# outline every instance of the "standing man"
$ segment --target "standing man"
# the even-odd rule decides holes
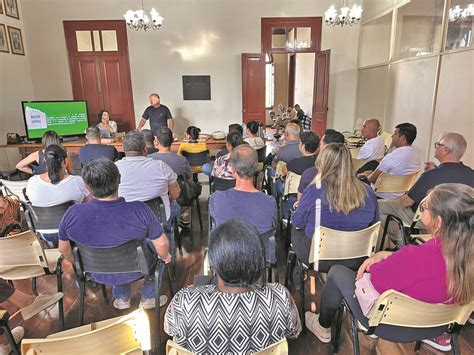
[[[150,120],[150,126],[154,136],[156,136],[159,127],[167,127],[173,130],[174,126],[173,118],[170,111],[167,106],[160,104],[160,96],[156,93],[152,93],[149,98],[150,104],[146,109],[142,116],[137,128],[138,132],[142,129],[145,124],[147,120]]]

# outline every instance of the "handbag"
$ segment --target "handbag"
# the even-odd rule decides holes
[[[375,302],[379,298],[380,294],[374,287],[370,279],[370,273],[364,273],[361,279],[360,279],[355,282],[356,289],[355,287],[355,293],[364,316],[368,317],[370,316],[370,312]]]

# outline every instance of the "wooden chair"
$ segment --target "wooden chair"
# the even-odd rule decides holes
[[[196,153],[184,152],[183,150],[182,154],[188,161],[194,173],[193,175],[197,180],[197,174],[201,172],[201,168],[205,163],[209,163],[210,161],[210,154],[209,150],[207,150],[202,152]],[[198,170],[198,172],[194,171]]]
[[[386,152],[391,148],[392,142],[392,134],[388,132],[382,132],[381,135],[384,141],[385,148],[385,152]]]
[[[127,315],[106,320],[99,322],[86,325],[50,335],[44,339],[23,339],[21,347],[22,354],[29,355],[49,354],[54,355],[66,354],[73,355],[79,355],[86,354],[90,355],[109,354],[140,354],[151,351],[151,345],[150,324],[146,313],[142,308]]]
[[[351,157],[354,159],[352,160],[357,159],[357,157],[359,153],[361,148],[359,147],[355,148],[348,148],[350,149]]]
[[[404,193],[408,191],[415,182],[418,175],[418,171],[407,175],[399,176],[394,175],[386,173],[381,173],[377,179],[375,183],[374,190],[376,193],[387,192],[400,192]]]
[[[15,195],[19,198],[22,203],[26,203],[27,199],[23,191],[27,188],[26,187],[28,180],[17,181],[13,181],[0,179],[0,190],[3,196],[10,195]]]
[[[44,249],[39,241],[32,231],[28,231],[12,236],[0,238],[0,248],[1,252],[0,263],[0,278],[7,280],[21,280],[39,277],[46,275],[56,275],[57,281],[57,291],[62,293],[62,271],[61,269],[63,258],[58,249]],[[64,327],[63,298],[58,301],[59,313],[59,326],[62,331]]]
[[[283,196],[281,196],[278,202],[278,208],[280,224],[280,230],[283,230],[283,222],[282,201],[288,201],[288,198],[292,195],[296,195],[298,191],[299,184],[302,176],[295,173],[289,171],[286,177],[285,182]],[[286,233],[289,237],[291,229],[291,206],[289,206],[289,211],[287,225],[287,231]]]
[[[352,167],[354,172],[356,172],[363,166],[369,162],[367,160],[357,159],[353,157],[352,160]]]
[[[260,351],[254,353],[252,354],[259,355],[288,355],[288,343],[285,337],[283,339],[275,343]],[[166,355],[190,355],[195,354],[190,351],[180,346],[173,341],[169,339],[166,346]]]
[[[304,315],[304,275],[312,264],[315,271],[319,271],[319,262],[325,260],[345,260],[372,256],[375,252],[377,239],[381,223],[380,221],[373,225],[362,230],[356,231],[340,231],[320,226],[316,229],[312,239],[309,257],[309,265],[300,262],[302,267],[300,288],[301,306],[301,314]],[[285,286],[288,287],[291,282],[291,278],[297,257],[295,253],[290,249],[287,261],[287,267],[285,281]],[[304,317],[302,320],[304,327]]]
[[[434,328],[446,326],[446,331],[451,333],[451,344],[455,355],[460,353],[459,344],[457,339],[461,326],[465,324],[474,309],[474,302],[462,306],[455,304],[432,304],[423,302],[412,298],[394,290],[388,290],[379,296],[372,308],[368,323],[370,328],[365,332],[368,336],[375,333],[379,325],[388,325],[398,327],[413,328],[413,341],[416,341],[415,352],[420,349],[422,339],[416,337],[416,330],[420,328]],[[357,319],[354,316],[347,305],[344,305],[351,315],[352,321],[352,333],[354,354],[360,354],[358,335],[359,328]],[[433,338],[442,334],[433,334]],[[339,317],[342,317],[342,312],[339,312]],[[392,341],[398,341],[395,339],[389,339]],[[340,332],[335,331],[339,336]]]
[[[380,250],[383,250],[387,233],[388,233],[389,223],[393,222],[397,224],[401,234],[403,242],[407,245],[411,243],[412,244],[421,244],[434,237],[430,234],[417,234],[414,232],[419,232],[419,230],[416,226],[421,217],[420,204],[426,199],[423,199],[420,203],[413,217],[411,224],[407,224],[398,217],[394,215],[387,215],[381,241]]]

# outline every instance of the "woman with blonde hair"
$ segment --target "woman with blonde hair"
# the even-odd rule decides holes
[[[420,206],[422,222],[434,237],[424,244],[405,246],[396,252],[382,251],[369,258],[362,264],[357,273],[343,266],[337,265],[331,268],[321,296],[320,315],[306,312],[306,325],[323,342],[329,342],[331,335],[330,327],[339,304],[344,300],[356,318],[364,327],[368,328],[368,319],[364,316],[357,298],[354,298],[355,282],[370,275],[369,281],[378,293],[393,289],[418,300],[429,303],[446,303],[467,304],[474,301],[474,242],[472,237],[474,226],[474,188],[461,184],[450,183],[437,185],[429,194]],[[443,351],[451,350],[450,336],[445,333],[447,326],[432,328],[412,328],[381,325],[375,329],[375,334],[388,341],[410,342],[424,338],[423,342]]]
[[[300,261],[308,263],[309,252],[316,225],[316,200],[321,199],[321,208],[320,225],[329,228],[342,231],[354,231],[364,229],[378,221],[379,217],[377,199],[371,188],[358,180],[353,171],[351,154],[345,144],[334,143],[324,146],[316,161],[318,172],[314,182],[306,187],[302,195],[297,208],[292,217],[293,228],[291,237],[293,248]],[[319,271],[327,271],[335,263],[341,263],[356,271],[365,258],[358,258],[344,261],[322,261],[319,265]]]

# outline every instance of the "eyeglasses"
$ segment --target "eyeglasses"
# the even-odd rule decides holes
[[[420,212],[424,212],[426,210],[428,211],[429,210],[426,205],[426,201],[422,201],[419,206],[419,208]]]
[[[434,145],[435,149],[439,147],[447,147],[443,144],[438,142],[435,142]]]

